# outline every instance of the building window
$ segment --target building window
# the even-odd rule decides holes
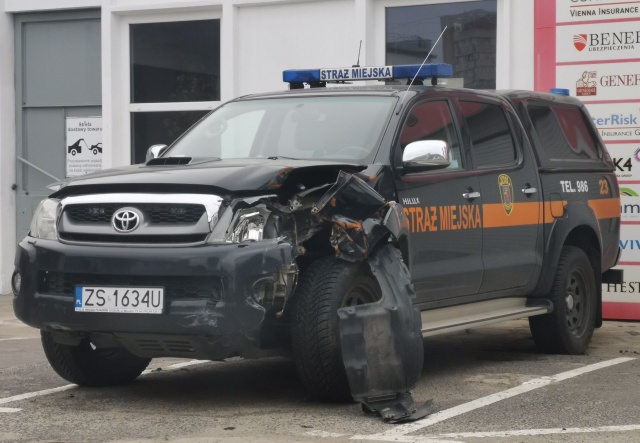
[[[446,25],[447,30],[430,55],[428,63],[447,63],[453,65],[453,77],[459,79],[459,83],[453,85],[482,89],[496,89],[496,33],[497,11],[496,0],[473,1],[386,8],[386,64],[421,64]]]
[[[220,101],[220,19],[130,24],[130,53],[131,95],[130,100],[132,104],[146,104],[137,111],[132,112],[131,124],[132,160],[135,164],[144,161],[147,148],[153,144],[170,144],[207,112],[198,103]]]

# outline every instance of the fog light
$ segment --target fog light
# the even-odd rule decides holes
[[[19,295],[21,287],[21,282],[22,278],[20,272],[18,271],[14,271],[11,282],[12,284],[12,289],[15,296]]]

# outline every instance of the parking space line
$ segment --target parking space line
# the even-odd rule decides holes
[[[17,395],[12,397],[0,398],[0,405],[46,395],[64,391],[78,387],[76,384],[70,384],[59,387],[27,393]],[[189,360],[191,361],[176,363],[161,369],[165,371],[170,370],[174,370],[186,367],[209,362],[208,360]],[[0,413],[11,413],[20,411],[20,408],[0,408]],[[140,375],[144,375],[153,372],[153,370],[146,370]]]
[[[567,380],[590,372],[634,360],[635,358],[622,357],[589,365],[554,375],[530,380],[518,386],[477,399],[433,414],[423,419],[410,423],[397,426],[392,429],[377,434],[352,436],[351,439],[386,441],[417,441],[413,437],[403,438],[408,434],[460,415],[470,412],[476,409],[544,387],[556,382]]]
[[[479,432],[457,433],[440,434],[433,437],[437,438],[492,438],[518,436],[534,436],[541,435],[564,434],[591,433],[620,432],[625,432],[629,431],[640,430],[640,425],[623,425],[619,426],[609,426],[578,428],[560,428],[536,429],[490,432]]]
[[[13,402],[32,398],[51,394],[68,390],[78,386],[74,384],[70,384],[59,387],[21,394],[14,396],[0,399],[0,404],[5,404]],[[21,409],[15,410],[17,408],[0,408],[0,412],[17,412]]]
[[[4,338],[0,338],[0,343],[1,341],[20,340],[35,339],[39,339],[40,337],[38,336],[36,337],[22,337]]]

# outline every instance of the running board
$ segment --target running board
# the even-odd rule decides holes
[[[421,312],[422,324],[422,335],[426,337],[467,329],[499,322],[548,313],[554,311],[551,302],[545,299],[530,299],[522,297],[513,297],[486,301],[425,311]]]

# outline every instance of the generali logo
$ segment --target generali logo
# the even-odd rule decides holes
[[[574,46],[578,51],[582,51],[587,45],[587,34],[577,34],[573,36],[573,42]]]
[[[576,96],[595,96],[597,93],[597,71],[584,71],[580,79],[576,83]]]

